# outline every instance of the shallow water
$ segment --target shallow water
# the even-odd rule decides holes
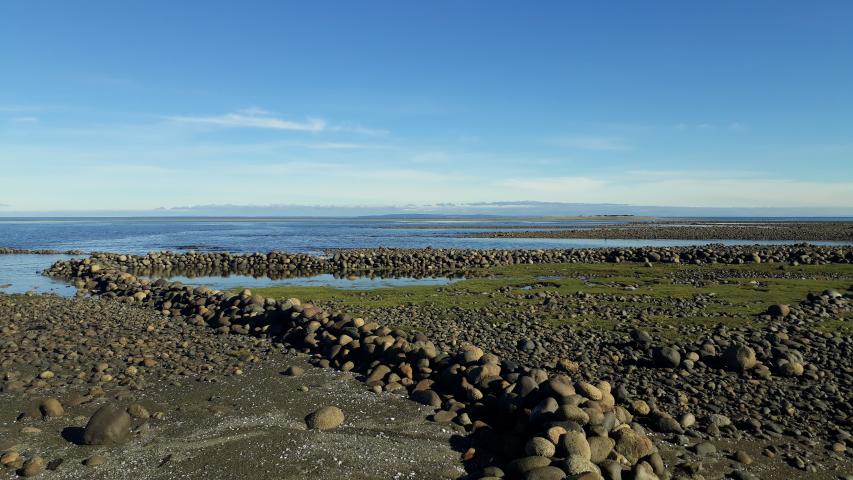
[[[178,281],[188,285],[204,285],[219,290],[228,290],[238,288],[259,288],[275,286],[327,286],[341,289],[364,290],[382,288],[423,285],[430,286],[445,285],[462,279],[460,278],[436,277],[419,278],[403,277],[399,278],[373,277],[351,277],[343,278],[328,274],[321,274],[311,276],[276,279],[243,275],[189,277],[185,276],[166,277],[171,281]],[[0,255],[0,292],[9,294],[30,292],[45,293],[54,293],[61,296],[70,297],[75,296],[76,288],[62,281],[50,278],[39,273],[58,261],[75,257],[67,255],[39,255],[23,254],[21,255]]]
[[[436,286],[449,284],[461,280],[461,278],[450,278],[444,277],[420,278],[404,277],[396,278],[374,277],[349,277],[345,278],[337,277],[331,274],[320,274],[315,276],[296,277],[285,279],[271,279],[267,277],[255,277],[244,275],[216,276],[203,276],[195,277],[179,276],[167,277],[171,281],[177,281],[187,285],[204,285],[219,290],[229,290],[237,288],[260,288],[276,286],[297,286],[330,287],[352,290],[365,290],[379,288],[414,286],[420,285],[427,286]]]
[[[76,289],[72,286],[62,281],[53,279],[40,274],[44,270],[57,261],[75,258],[68,255],[30,255],[0,255],[0,292],[9,294],[16,293],[25,293],[31,291],[41,293],[55,293],[62,296],[74,296]]]

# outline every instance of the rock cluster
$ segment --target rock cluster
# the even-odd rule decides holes
[[[0,392],[25,394],[40,399],[31,409],[30,418],[59,417],[68,406],[45,396],[57,396],[70,390],[79,402],[87,402],[104,395],[104,389],[120,388],[133,391],[146,388],[159,382],[178,383],[187,380],[216,381],[224,376],[231,376],[248,365],[264,358],[274,347],[270,342],[251,336],[211,336],[206,325],[200,326],[136,305],[104,298],[69,300],[49,295],[23,296],[0,295],[0,365],[2,369]]]
[[[81,278],[92,269],[106,268],[138,275],[158,276],[183,275],[191,276],[232,274],[236,273],[277,278],[324,273],[340,275],[382,273],[413,276],[430,276],[464,274],[475,276],[480,268],[514,264],[631,262],[650,263],[721,263],[728,264],[761,263],[816,264],[853,262],[853,251],[838,247],[822,247],[803,244],[774,246],[735,246],[709,245],[697,247],[658,247],[590,249],[506,250],[404,249],[334,250],[328,257],[280,252],[244,254],[240,255],[221,252],[154,252],[141,256],[101,253],[87,259],[77,259],[56,263],[46,273],[52,276],[67,278]]]
[[[477,442],[487,446],[482,461],[500,463],[492,466],[491,473],[501,467],[510,477],[541,478],[548,471],[565,475],[599,471],[602,467],[622,469],[644,469],[643,463],[663,466],[654,457],[656,449],[641,427],[632,423],[633,416],[623,407],[617,406],[610,383],[576,381],[565,375],[554,375],[542,369],[530,369],[502,359],[473,345],[466,345],[454,354],[439,351],[427,337],[421,334],[412,335],[344,315],[330,315],[313,307],[289,300],[293,307],[288,319],[284,319],[284,340],[307,353],[322,353],[321,364],[345,370],[363,371],[367,385],[377,390],[405,393],[418,402],[436,408],[432,420],[443,423],[455,423],[468,429]],[[592,457],[591,443],[596,446],[596,456]]]

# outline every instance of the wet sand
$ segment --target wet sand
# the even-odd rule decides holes
[[[179,385],[155,384],[143,391],[117,393],[81,406],[67,408],[63,417],[46,420],[14,420],[33,401],[20,395],[3,394],[0,413],[0,449],[41,455],[49,461],[63,460],[56,470],[44,475],[59,479],[93,478],[112,479],[246,478],[269,479],[428,479],[459,478],[463,473],[459,452],[453,450],[462,429],[426,421],[430,410],[399,395],[389,393],[375,394],[350,374],[311,367],[305,357],[280,353],[238,375],[213,383],[187,381]],[[90,414],[103,404],[114,402],[125,404],[133,401],[142,404],[151,412],[163,412],[163,418],[134,423],[135,434],[129,443],[115,447],[75,445]],[[343,426],[325,433],[306,429],[304,417],[322,405],[338,405],[347,415]],[[282,376],[282,371],[293,364],[305,368],[305,374],[297,377]],[[104,455],[106,462],[96,467],[84,466],[82,461],[96,454]],[[38,427],[40,433],[21,433],[24,427]]]

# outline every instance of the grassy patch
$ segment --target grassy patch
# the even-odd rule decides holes
[[[571,318],[572,296],[579,292],[598,295],[596,305],[618,309],[651,309],[662,304],[674,314],[645,316],[649,322],[665,331],[687,325],[711,328],[720,323],[733,327],[755,322],[755,316],[774,303],[794,304],[803,300],[808,293],[831,289],[846,290],[853,281],[853,265],[835,265],[786,267],[784,273],[794,278],[776,278],[781,272],[778,264],[717,265],[695,265],[660,264],[650,268],[636,263],[618,264],[561,264],[515,265],[479,270],[477,276],[444,286],[411,286],[365,290],[346,290],[329,287],[286,286],[254,289],[254,293],[277,298],[293,297],[322,304],[330,304],[354,314],[369,316],[372,310],[403,306],[475,311],[483,308],[508,314],[528,312],[549,323],[577,325],[581,328],[614,328],[618,321],[588,313]],[[700,294],[708,300],[701,309],[702,315],[678,310],[681,301],[693,298]],[[527,296],[541,292],[560,296],[564,299],[557,307],[563,314],[544,308],[542,298]],[[849,322],[834,323],[827,321],[821,328],[849,328]],[[723,284],[717,280],[721,274],[727,279]],[[684,279],[696,279],[695,285]]]
[[[831,333],[840,333],[848,335],[853,334],[853,315],[849,315],[841,318],[827,319],[820,320],[816,325],[818,331]]]

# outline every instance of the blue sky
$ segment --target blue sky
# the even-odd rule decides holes
[[[853,207],[853,2],[828,0],[819,2],[758,1],[686,2],[389,2],[5,1],[0,10],[0,213],[70,210],[142,210],[199,205],[391,205],[515,201],[618,203],[641,205],[733,207]]]

